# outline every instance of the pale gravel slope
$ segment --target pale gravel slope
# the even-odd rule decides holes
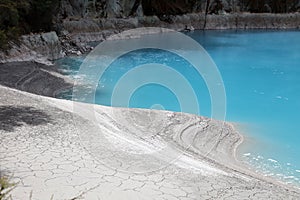
[[[261,180],[235,164],[232,155],[233,149],[228,147],[239,141],[239,136],[229,125],[225,125],[221,138],[217,133],[221,123],[196,116],[166,112],[111,108],[99,106],[95,106],[94,112],[90,113],[85,110],[92,105],[74,103],[69,101],[53,99],[35,95],[0,86],[0,157],[1,171],[5,171],[14,175],[15,180],[19,180],[19,186],[12,191],[13,199],[28,199],[32,190],[32,199],[50,199],[53,194],[55,199],[71,199],[79,195],[83,199],[103,199],[107,200],[116,199],[219,199],[300,199],[300,192],[289,188],[282,187],[276,182]],[[163,148],[166,144],[169,148],[158,154],[153,154],[153,148]],[[209,155],[207,150],[214,146],[216,138],[220,142]],[[192,140],[197,141],[188,151],[186,147]],[[198,131],[194,131],[195,124],[199,124]],[[160,166],[167,166],[159,170],[155,170]],[[169,162],[174,158],[178,158],[175,162]]]

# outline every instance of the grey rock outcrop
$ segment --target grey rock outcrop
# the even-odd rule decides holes
[[[49,64],[48,60],[54,60],[63,57],[62,49],[60,43],[58,36],[55,32],[44,33],[27,35],[22,36],[19,44],[12,44],[12,48],[6,52],[0,51],[0,61],[1,63],[17,61],[28,61],[33,60],[35,61]]]

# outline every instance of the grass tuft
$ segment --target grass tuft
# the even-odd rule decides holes
[[[15,188],[16,184],[11,182],[10,178],[7,176],[1,176],[1,173],[0,176],[0,200],[7,200],[12,199],[10,193],[14,188]]]

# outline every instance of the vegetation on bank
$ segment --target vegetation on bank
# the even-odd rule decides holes
[[[52,18],[59,5],[59,0],[0,0],[0,48],[4,49],[8,47],[8,41],[13,40],[17,40],[20,35],[32,32],[49,31],[52,27]]]
[[[10,199],[10,193],[13,189],[15,185],[15,184],[10,182],[10,179],[6,176],[1,176],[1,173],[0,176],[0,200],[3,200]]]

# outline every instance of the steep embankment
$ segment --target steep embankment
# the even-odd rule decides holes
[[[4,52],[0,50],[0,63],[19,61],[34,61],[49,64],[49,61],[61,58],[67,55],[80,55],[88,52],[94,49],[87,43],[92,42],[100,42],[107,39],[114,34],[130,29],[141,27],[156,27],[167,28],[180,31],[187,29],[203,29],[205,24],[205,29],[300,29],[300,13],[288,14],[246,14],[212,15],[206,16],[201,14],[191,14],[171,16],[172,22],[161,21],[157,16],[148,16],[128,18],[124,19],[120,18],[105,18],[101,19],[89,18],[81,18],[76,20],[72,19],[65,20],[60,24],[61,30],[59,36],[54,32],[45,33],[22,36],[20,44],[13,45],[11,49]]]
[[[79,45],[85,42],[96,41],[102,41],[111,35],[126,30],[141,27],[158,27],[167,28],[179,31],[186,29],[236,29],[296,29],[300,28],[300,14],[249,14],[246,13],[242,14],[214,15],[208,15],[206,19],[205,14],[190,14],[174,16],[169,17],[173,21],[167,22],[161,21],[157,16],[153,16],[123,19],[114,18],[108,19],[91,19],[67,20],[62,23],[62,26],[69,38],[75,43]],[[206,20],[206,25],[204,26]]]
[[[33,4],[11,3],[7,3],[1,6],[0,9],[12,16],[20,13],[20,18],[8,21],[6,15],[0,15],[4,31],[0,32],[0,45],[12,36],[12,30],[23,30],[25,33],[54,30],[55,32],[28,35],[22,36],[19,43],[12,45],[10,50],[4,52],[0,52],[0,62],[23,61],[34,60],[40,62],[45,62],[63,57],[63,56],[72,54],[79,55],[89,51],[93,48],[86,42],[102,41],[111,35],[122,31],[139,27],[157,27],[168,28],[176,30],[211,29],[298,29],[300,28],[300,16],[299,12],[300,4],[300,0],[282,1],[267,1],[215,0],[211,1],[179,0],[174,1],[164,0],[107,0],[109,1],[95,0],[91,1],[85,0],[74,1],[66,0],[52,0],[50,5],[43,6],[44,4],[39,1],[35,0]],[[29,14],[23,11],[29,9]],[[16,24],[11,22],[16,20]],[[22,23],[25,27],[21,26]]]

